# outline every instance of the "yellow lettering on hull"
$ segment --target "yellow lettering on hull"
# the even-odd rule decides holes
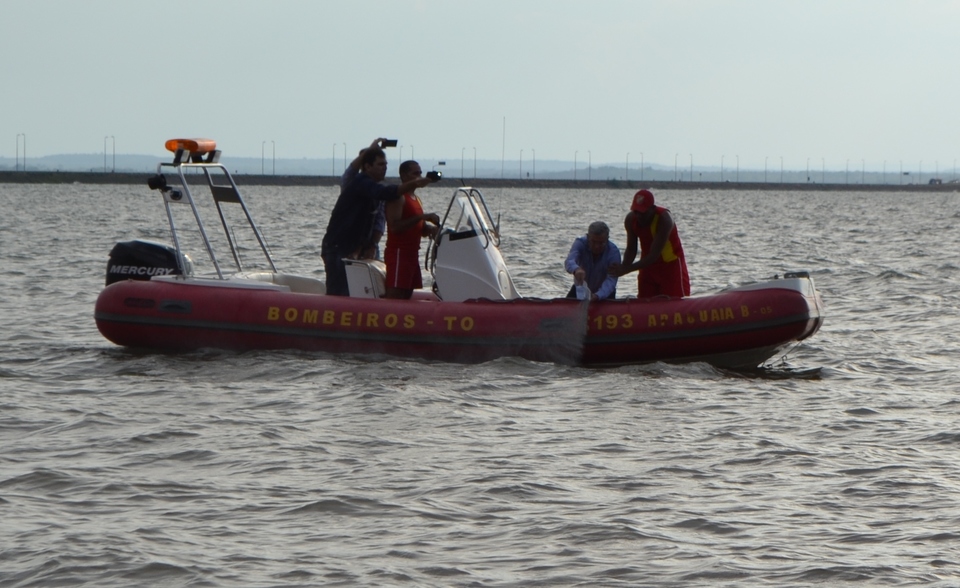
[[[692,311],[668,313],[648,314],[645,322],[647,328],[683,327],[701,324],[712,324],[737,320],[737,316],[733,307],[719,307]],[[588,327],[594,330],[625,330],[634,328],[633,314],[614,315],[596,315],[592,317]],[[740,308],[740,317],[747,318],[751,316],[751,310],[743,304]],[[448,330],[452,330],[452,322],[455,317],[446,317]],[[762,314],[772,314],[772,308],[766,307],[760,310]],[[638,324],[643,325],[642,319]]]
[[[283,321],[294,322],[299,319],[302,324],[311,325],[321,325],[325,327],[360,329],[367,330],[380,329],[415,329],[419,325],[416,314],[402,314],[390,313],[383,316],[375,312],[341,311],[291,307],[267,307],[266,320],[274,322]],[[448,331],[458,331],[469,332],[475,328],[475,319],[471,316],[444,316],[442,321]],[[423,319],[422,323],[428,326],[435,324],[433,320]]]

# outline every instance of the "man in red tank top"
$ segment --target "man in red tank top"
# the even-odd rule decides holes
[[[627,235],[627,242],[622,265],[611,267],[610,274],[620,276],[639,270],[638,279],[638,298],[666,296],[679,298],[690,295],[690,282],[682,246],[675,222],[667,209],[655,205],[653,193],[643,188],[635,194],[630,212],[625,216],[624,225]],[[641,257],[635,262],[638,241],[640,245]]]
[[[385,207],[385,214],[387,226],[387,240],[384,255],[384,260],[387,266],[385,298],[410,299],[414,290],[423,287],[419,261],[419,253],[421,238],[427,236],[431,237],[436,234],[440,220],[436,213],[424,213],[419,198],[413,190],[399,199],[388,202]],[[399,174],[402,184],[422,177],[421,167],[416,161],[408,160],[399,165]]]

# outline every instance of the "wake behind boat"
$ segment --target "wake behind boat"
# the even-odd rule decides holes
[[[541,299],[520,297],[501,254],[499,234],[480,191],[469,187],[455,189],[437,235],[427,250],[427,268],[433,278],[433,288],[415,292],[412,300],[383,299],[384,264],[374,260],[346,260],[350,297],[327,296],[323,280],[280,272],[231,175],[220,162],[214,141],[175,139],[165,144],[174,154],[173,162],[162,162],[148,185],[161,193],[170,227],[173,246],[137,240],[115,245],[108,264],[107,283],[96,304],[95,317],[100,332],[115,344],[138,348],[174,351],[214,348],[234,350],[293,349],[364,355],[382,355],[470,363],[510,356],[588,366],[639,364],[656,361],[679,362],[704,361],[719,367],[755,368],[815,333],[822,323],[822,302],[809,275],[797,273],[712,294],[678,299],[619,299],[587,303],[571,299]],[[209,275],[196,275],[191,258],[182,251],[175,211],[188,207],[214,271]],[[187,179],[203,176],[224,232],[215,243],[230,251],[230,258],[218,257]],[[249,251],[236,240],[241,230],[257,243],[266,271],[252,271],[244,260]]]

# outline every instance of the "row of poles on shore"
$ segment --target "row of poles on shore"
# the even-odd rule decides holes
[[[332,143],[331,176],[336,176],[337,143]],[[679,168],[679,154],[675,154],[674,181],[682,181],[683,175]],[[630,181],[630,152],[627,152],[625,157],[624,180]],[[577,180],[579,151],[575,150],[573,161],[573,180]],[[532,179],[536,179],[536,150],[531,148]],[[588,149],[587,181],[592,180],[592,153]],[[720,182],[726,181],[725,172],[725,155],[721,155],[720,164]],[[523,179],[523,156],[525,149],[519,151],[519,167],[518,178]],[[736,155],[736,164],[734,170],[734,181],[740,182],[739,155]],[[476,147],[472,147],[473,153],[473,177],[477,178],[477,156]],[[644,181],[644,154],[640,151],[640,174],[639,181]],[[764,183],[768,183],[769,156],[765,156],[764,165]],[[693,180],[694,174],[693,155],[689,154],[689,181]],[[339,143],[343,148],[343,169],[347,168],[347,143]],[[784,158],[780,156],[779,182],[783,183],[784,171]],[[265,174],[265,141],[262,141],[262,150],[261,173]],[[821,183],[825,182],[826,171],[825,166],[825,158],[821,158]],[[273,175],[276,175],[276,154],[274,141],[270,141],[273,147]],[[463,177],[465,154],[467,147],[461,149],[461,177]],[[865,183],[865,160],[861,158],[861,183]],[[846,159],[845,180],[849,184],[850,159]],[[911,173],[903,171],[903,160],[899,164],[899,175],[901,179]],[[810,158],[806,159],[806,177],[810,182]],[[506,179],[505,168],[505,157],[501,162],[501,179]],[[885,184],[887,172],[887,162],[884,160],[882,172]],[[921,160],[918,167],[918,178],[922,179],[923,161]],[[399,159],[403,161],[403,145],[398,145]],[[410,144],[410,158],[414,160],[414,145]],[[939,162],[935,162],[935,177],[939,176]],[[954,176],[956,176],[956,161],[953,162]],[[437,165],[445,165],[444,161]]]
[[[17,133],[16,138],[16,148],[15,171],[26,171],[26,133]],[[103,138],[103,172],[108,172],[107,165],[108,142],[112,148],[112,157],[111,172],[116,172],[116,145],[115,136],[110,135]],[[343,145],[343,169],[347,169],[347,143],[332,143],[331,176],[336,177],[337,145]],[[683,175],[679,168],[679,152],[675,155],[674,174],[674,181],[682,181]],[[626,152],[624,176],[625,181],[630,181],[630,152]],[[276,141],[270,140],[272,148],[272,174],[276,176]],[[261,146],[261,175],[265,175],[265,146],[268,141],[264,140]],[[592,153],[588,149],[587,181],[592,180]],[[725,155],[721,155],[720,164],[720,182],[727,181],[725,177]],[[577,180],[579,150],[575,150],[574,155],[573,179]],[[689,154],[689,181],[693,181],[694,173],[693,154]],[[536,149],[531,149],[533,179],[536,179]],[[734,181],[740,182],[739,155],[736,155]],[[764,183],[768,183],[769,155],[764,158]],[[644,181],[644,154],[640,151],[640,181]],[[472,146],[474,163],[473,178],[477,177],[477,148]],[[779,182],[783,184],[784,170],[784,158],[780,156]],[[910,172],[903,172],[903,160],[898,162],[900,183]],[[525,149],[520,149],[519,178],[523,179],[523,156]],[[821,183],[826,182],[825,158],[821,158]],[[861,183],[865,183],[865,160],[861,159]],[[467,148],[463,147],[461,151],[461,177],[463,174],[465,153]],[[849,184],[850,161],[846,160],[845,181]],[[918,166],[918,181],[922,183],[923,165],[922,159]],[[932,180],[939,180],[939,162],[935,162],[935,170]],[[505,179],[505,153],[501,163],[501,179]],[[806,159],[806,178],[810,181],[810,158]],[[403,149],[408,146],[398,145],[399,159],[403,161]],[[883,182],[886,183],[887,168],[884,160],[883,165]],[[414,159],[414,145],[410,144],[410,158]],[[954,160],[953,175],[956,180],[956,160]],[[445,165],[444,161],[437,165]]]
[[[16,148],[15,171],[26,171],[26,133],[18,133],[16,136]],[[105,174],[107,171],[107,147],[108,139],[112,144],[112,172],[116,172],[116,149],[115,136],[104,136],[103,158],[104,156],[103,169]],[[22,144],[22,164],[21,161],[21,142]]]

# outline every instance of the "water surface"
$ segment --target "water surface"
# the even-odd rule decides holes
[[[0,298],[0,504],[3,515],[0,585],[9,586],[381,586],[633,586],[866,584],[952,586],[960,575],[960,427],[958,223],[960,204],[957,194],[662,191],[657,194],[680,224],[695,295],[797,269],[811,272],[826,302],[826,323],[817,335],[759,373],[724,372],[703,364],[663,364],[596,370],[507,359],[472,366],[290,352],[158,354],[126,351],[105,341],[91,318],[112,244],[135,237],[170,242],[160,198],[140,186],[0,185],[0,191],[0,265],[6,287]],[[606,220],[622,248],[622,219],[632,195],[623,191],[490,189],[485,194],[504,231],[503,252],[523,295],[560,296],[570,287],[562,263],[572,240],[593,220]],[[322,277],[319,245],[336,192],[329,188],[251,187],[243,191],[282,269]],[[430,187],[422,195],[425,209],[444,212],[450,188]],[[635,295],[637,285],[625,277],[617,291]],[[196,244],[187,245],[201,269],[208,269]]]

